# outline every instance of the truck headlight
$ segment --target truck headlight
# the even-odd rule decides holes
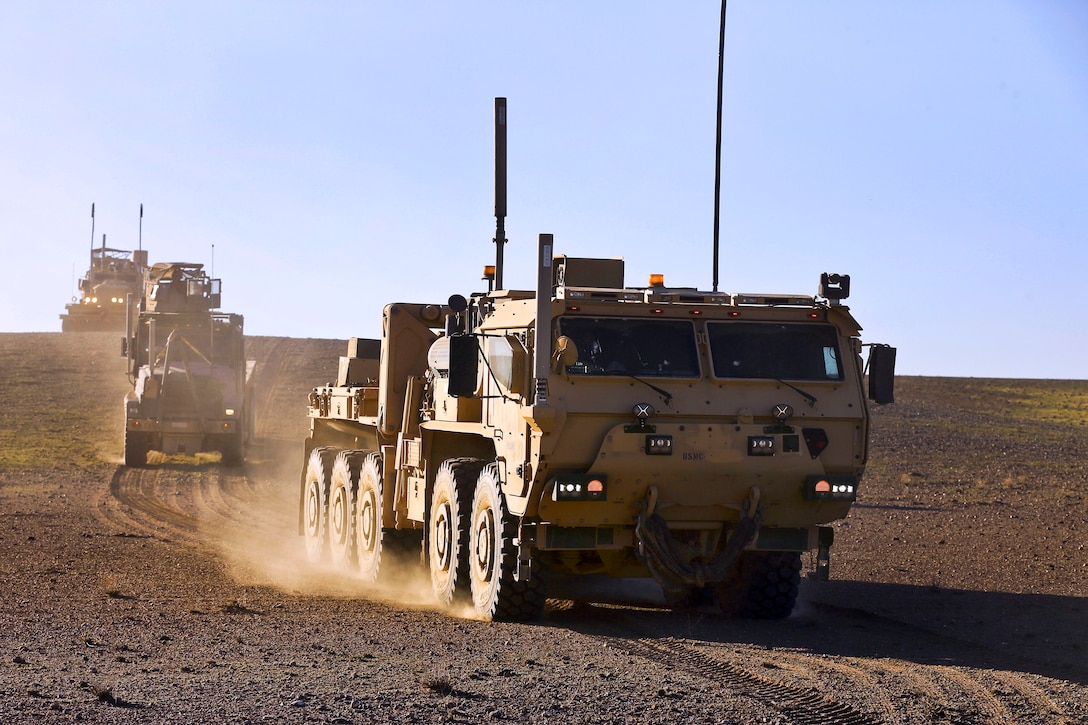
[[[748,436],[748,456],[773,456],[776,452],[775,440],[774,436]]]
[[[672,455],[673,451],[673,440],[671,435],[664,435],[652,434],[645,437],[645,453],[648,455]]]
[[[553,501],[597,501],[606,500],[607,494],[606,478],[600,475],[586,474],[572,474],[558,474],[554,480],[552,496]]]
[[[812,475],[807,477],[803,489],[804,500],[815,501],[831,500],[836,501],[856,501],[858,481],[857,477],[852,475]]]

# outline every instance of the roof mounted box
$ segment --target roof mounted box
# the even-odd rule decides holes
[[[556,255],[553,260],[554,277],[552,286],[620,289],[624,288],[624,263],[621,258],[603,259],[568,257],[564,255]]]

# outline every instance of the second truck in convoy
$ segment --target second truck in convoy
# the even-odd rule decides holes
[[[242,315],[218,312],[221,296],[221,280],[210,278],[199,263],[159,263],[146,270],[142,295],[129,295],[127,332],[122,345],[134,389],[124,397],[125,425],[124,461],[127,466],[146,466],[149,451],[160,451],[166,454],[193,454],[204,451],[220,451],[223,465],[242,465],[252,424],[250,390],[255,361],[246,361]]]

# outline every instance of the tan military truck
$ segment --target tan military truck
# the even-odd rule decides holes
[[[309,397],[310,423],[299,493],[298,529],[312,562],[328,561],[373,581],[390,568],[390,556],[424,561],[440,603],[470,602],[482,618],[517,620],[535,617],[542,609],[549,579],[595,575],[655,578],[675,606],[711,594],[728,614],[767,618],[786,617],[796,603],[803,552],[816,552],[813,576],[826,579],[834,521],[844,518],[857,494],[868,454],[869,420],[860,328],[843,302],[849,294],[849,276],[823,274],[817,295],[724,293],[669,286],[656,274],[643,286],[628,286],[622,260],[555,256],[550,235],[539,235],[536,290],[508,290],[501,284],[505,178],[505,99],[496,99],[496,264],[484,275],[493,289],[440,303],[394,303],[384,307],[380,340],[352,339],[335,383],[313,389]],[[870,346],[868,396],[880,404],[892,401],[894,347]]]
[[[318,388],[309,396],[311,427],[300,491],[300,530],[313,561],[327,557],[374,580],[383,568],[383,552],[421,551],[440,602],[471,601],[482,618],[524,619],[540,613],[548,575],[653,576],[676,604],[712,590],[724,611],[751,617],[785,617],[795,605],[803,552],[817,551],[816,575],[825,577],[833,530],[826,525],[844,517],[855,499],[867,457],[869,424],[859,327],[844,304],[849,278],[824,274],[819,296],[718,293],[667,287],[659,277],[643,288],[625,285],[622,260],[553,257],[550,237],[541,235],[539,289],[532,291],[496,290],[438,304],[391,303],[384,309],[381,340],[352,340],[335,384]],[[876,345],[870,354],[869,393],[877,402],[891,402],[894,349]]]
[[[121,331],[125,329],[126,315],[126,301],[129,294],[140,295],[144,275],[148,265],[148,251],[142,248],[142,228],[143,206],[140,207],[141,230],[140,235],[140,249],[130,251],[106,247],[106,234],[102,235],[101,247],[94,247],[94,229],[95,207],[92,203],[91,212],[92,222],[90,260],[88,271],[78,282],[79,295],[65,306],[65,313],[61,314],[62,332]]]
[[[250,390],[256,362],[245,359],[243,315],[217,312],[221,298],[221,280],[209,277],[200,263],[158,263],[146,270],[142,295],[129,295],[127,333],[122,339],[122,353],[127,359],[128,373],[134,387],[124,398],[125,422],[124,463],[128,466],[146,466],[149,451],[160,451],[167,455],[219,451],[223,465],[241,466],[252,427]]]

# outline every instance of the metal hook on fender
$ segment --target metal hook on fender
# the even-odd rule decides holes
[[[644,516],[649,517],[655,513],[658,496],[658,491],[656,485],[648,486],[646,498],[644,502],[645,512]]]
[[[742,505],[744,513],[749,517],[754,517],[756,513],[760,511],[761,504],[760,501],[761,493],[758,486],[752,486],[749,490],[747,495]]]

